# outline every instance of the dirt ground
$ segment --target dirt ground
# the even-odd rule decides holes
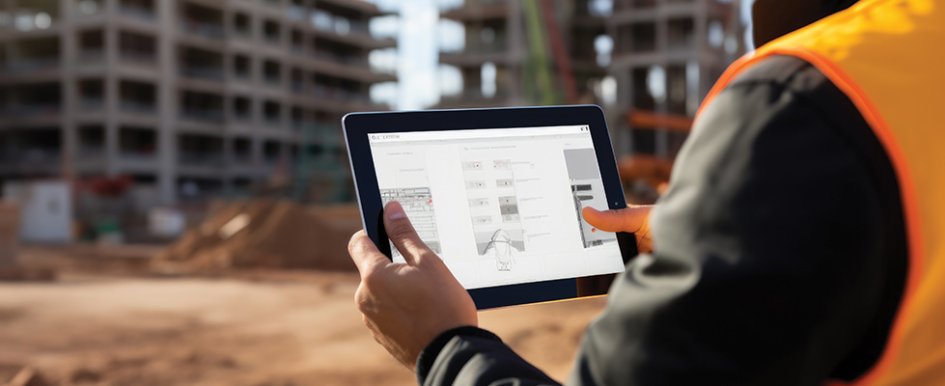
[[[0,363],[30,364],[56,385],[80,385],[409,385],[415,383],[412,373],[396,364],[370,337],[351,301],[358,281],[354,274],[307,271],[247,272],[210,278],[181,277],[173,278],[155,277],[133,273],[136,264],[120,257],[122,270],[100,268],[88,261],[97,261],[92,252],[83,263],[68,265],[60,261],[54,265],[71,267],[61,271],[56,282],[0,283]],[[603,298],[487,311],[480,314],[481,324],[509,342],[518,352],[557,379],[566,378],[584,326],[602,309]]]

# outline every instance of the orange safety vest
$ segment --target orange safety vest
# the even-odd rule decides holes
[[[901,194],[908,240],[909,266],[904,293],[883,354],[873,368],[853,384],[860,385],[945,385],[945,0],[861,0],[857,5],[770,43],[738,61],[729,68],[706,98],[703,107],[743,71],[772,55],[787,55],[802,59],[816,67],[850,98],[883,144],[896,172]]]

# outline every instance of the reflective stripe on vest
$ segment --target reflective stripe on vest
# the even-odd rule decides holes
[[[813,64],[852,100],[882,143],[896,171],[902,197],[909,251],[909,269],[904,294],[883,354],[874,366],[854,384],[865,385],[945,385],[945,0],[862,0],[857,5],[768,44],[732,65],[706,98],[703,107],[743,71],[770,55],[791,55]]]

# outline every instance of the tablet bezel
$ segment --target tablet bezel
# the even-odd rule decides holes
[[[383,208],[368,136],[372,134],[435,130],[464,130],[578,125],[589,125],[607,201],[610,209],[626,208],[626,203],[609,134],[602,110],[597,105],[576,105],[570,106],[521,107],[390,112],[349,113],[341,119],[363,225],[367,235],[389,259],[391,252],[382,217]],[[478,309],[482,309],[600,295],[605,293],[614,274],[507,285],[468,290]],[[632,234],[617,233],[618,243],[625,264],[637,254],[636,243]]]

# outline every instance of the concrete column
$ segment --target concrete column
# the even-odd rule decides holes
[[[77,159],[77,127],[74,118],[77,111],[77,80],[74,73],[74,66],[77,60],[77,39],[73,25],[74,7],[75,2],[71,0],[59,0],[59,19],[57,23],[60,29],[60,51],[61,117],[62,142],[61,146],[62,178],[71,184],[75,176],[74,166]]]
[[[176,32],[178,28],[177,1],[155,1],[159,34],[157,38],[157,50],[159,79],[164,80],[157,85],[158,99],[159,122],[157,143],[158,164],[157,183],[161,202],[165,205],[174,205],[177,201],[177,190],[176,186],[177,174],[177,125],[178,117],[177,60]]]
[[[611,129],[616,131],[613,136],[614,140],[614,146],[618,153],[627,154],[632,154],[633,150],[633,146],[632,129],[629,125],[626,118],[629,112],[633,107],[633,95],[634,85],[630,67],[623,67],[617,71],[612,73],[617,83],[617,104],[619,112],[616,115],[616,124]]]
[[[707,17],[708,8],[705,1],[701,1],[697,3],[697,10],[695,13],[695,20],[694,24],[695,32],[694,37],[697,47],[695,54],[695,59],[698,69],[698,76],[694,90],[691,86],[689,91],[697,93],[696,97],[700,102],[708,91],[703,85],[706,72],[704,68],[704,64],[709,56],[707,41],[708,15]],[[741,11],[736,9],[736,13]],[[724,41],[722,50],[724,51]]]
[[[114,21],[117,15],[117,0],[105,0],[105,8],[104,49],[104,60],[106,71],[104,78],[104,103],[105,119],[104,126],[105,148],[105,176],[115,176],[120,172],[119,137],[119,130],[117,117],[119,113],[119,80],[116,71],[118,67],[118,29]]]
[[[230,186],[229,182],[233,174],[231,169],[230,162],[232,158],[230,124],[234,121],[233,116],[232,95],[228,86],[231,81],[231,73],[232,59],[230,51],[227,44],[222,44],[223,66],[223,110],[224,120],[221,131],[221,150],[223,159],[221,176],[222,180],[221,185],[222,190],[225,194],[230,192]],[[229,37],[234,35],[233,24],[235,15],[232,8],[228,3],[224,3],[222,8],[224,36]]]
[[[509,8],[507,26],[508,29],[507,34],[509,40],[507,48],[508,55],[511,57],[511,65],[508,72],[509,78],[508,92],[510,101],[517,104],[524,103],[524,98],[522,89],[523,87],[525,66],[524,66],[527,47],[526,42],[527,38],[524,31],[522,5],[520,1],[511,1],[506,3]]]
[[[666,76],[664,82],[665,93],[663,101],[656,104],[656,112],[659,114],[668,114],[667,102],[669,97],[669,61],[666,54],[669,46],[668,39],[668,20],[661,4],[655,20],[656,32],[656,52],[660,53],[659,65],[661,65]],[[655,152],[658,157],[668,157],[668,145],[669,139],[667,130],[656,130],[655,135]]]

